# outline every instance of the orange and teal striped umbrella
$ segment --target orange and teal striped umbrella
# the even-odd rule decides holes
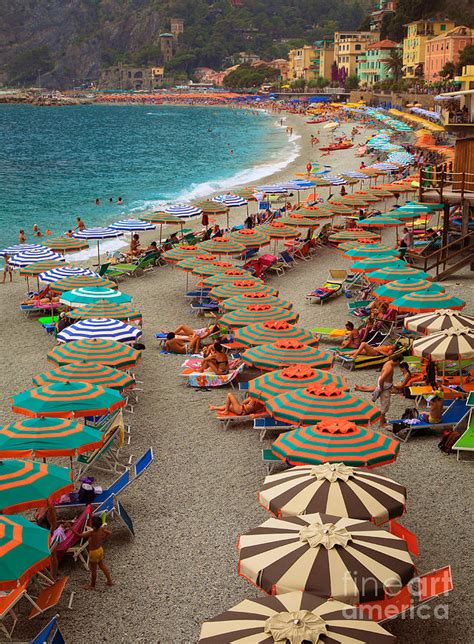
[[[274,221],[268,224],[262,224],[256,227],[256,229],[264,233],[269,237],[273,239],[289,239],[298,237],[299,233],[298,229],[293,226],[289,226],[278,221]]]
[[[333,217],[333,213],[330,209],[326,207],[310,208],[305,208],[301,207],[293,211],[293,215],[294,214],[307,218],[316,219],[327,219]],[[349,213],[353,211],[350,208]]]
[[[295,364],[304,364],[315,368],[324,369],[328,369],[332,367],[334,358],[334,353],[324,352],[312,346],[292,339],[282,339],[275,342],[259,345],[246,350],[242,355],[242,359],[248,364],[263,370],[274,370]]]
[[[388,301],[392,301],[406,294],[417,292],[442,293],[444,290],[441,285],[423,279],[407,278],[402,280],[392,281],[377,287],[374,292],[376,296],[380,299]]]
[[[86,239],[82,239],[64,236],[64,237],[51,238],[43,242],[43,245],[53,250],[61,252],[74,252],[79,251],[85,249],[89,247],[88,241]]]
[[[373,203],[377,202],[381,200],[381,196],[368,191],[357,191],[353,193],[356,198],[361,198],[365,201],[369,203]]]
[[[125,344],[117,341],[95,338],[74,341],[62,344],[55,347],[48,353],[48,361],[60,366],[76,362],[95,362],[119,369],[127,369],[135,366],[141,358],[141,353]]]
[[[115,282],[99,276],[81,275],[76,275],[78,276],[64,278],[56,281],[49,284],[50,290],[57,292],[63,293],[80,288],[103,287],[101,288],[117,289],[117,285]]]
[[[206,276],[215,275],[221,273],[236,267],[231,262],[219,260],[214,260],[216,261],[202,262],[193,269],[193,274],[201,276]]]
[[[273,319],[251,324],[242,328],[237,329],[234,334],[235,340],[239,343],[248,346],[271,343],[283,339],[289,339],[315,346],[319,345],[317,337],[310,331],[301,327],[297,327],[289,321]]]
[[[257,292],[255,293],[246,293],[229,298],[225,300],[221,303],[221,308],[226,311],[230,311],[239,309],[255,303],[268,304],[289,309],[293,309],[293,304],[289,301],[277,296],[269,295]]]
[[[380,241],[373,239],[366,239],[362,240],[351,240],[343,242],[338,244],[337,248],[338,250],[347,251],[356,248],[371,248],[380,245]]]
[[[201,209],[203,213],[208,215],[215,216],[227,214],[229,211],[228,207],[221,203],[215,202],[211,200],[204,200],[202,201],[196,201],[193,205]]]
[[[183,226],[183,220],[178,217],[174,215],[160,211],[142,215],[142,219],[149,221],[152,223],[163,225],[176,225]]]
[[[196,245],[188,245],[184,244],[184,245],[175,246],[169,250],[165,251],[161,256],[166,262],[171,263],[176,263],[179,261],[199,255],[201,251]]]
[[[313,384],[326,385],[333,385],[343,390],[348,390],[349,388],[344,378],[330,371],[315,369],[306,365],[292,365],[280,370],[268,372],[249,381],[248,392],[250,396],[266,403],[270,399],[283,393],[297,389],[305,388]]]
[[[187,272],[193,272],[195,268],[199,269],[200,267],[212,262],[216,259],[215,255],[205,253],[201,253],[203,254],[198,254],[179,261],[176,264],[177,268]],[[232,264],[229,266],[233,266]]]
[[[251,280],[240,280],[227,284],[222,285],[215,287],[210,291],[210,295],[218,299],[224,299],[250,292],[261,292],[270,295],[278,296],[278,291],[275,289],[264,284],[263,281],[258,278],[254,278]]]
[[[135,379],[130,375],[127,372],[94,362],[74,362],[76,363],[67,364],[57,369],[33,377],[33,382],[35,386],[39,387],[54,383],[75,381],[80,382],[87,382],[95,385],[99,385],[122,392],[128,390],[136,385]]]
[[[400,447],[400,442],[382,434],[356,425],[345,420],[327,419],[313,426],[298,428],[280,435],[272,445],[272,452],[283,460],[287,460],[292,465],[304,465],[308,464],[319,465],[325,463],[344,463],[350,466],[360,466],[373,467],[383,465],[393,461],[397,458]]]
[[[108,302],[107,300],[98,300],[92,304],[88,304],[80,308],[67,312],[67,316],[74,319],[82,319],[105,318],[123,321],[138,321],[140,324],[142,320],[142,315],[139,310],[133,307],[129,304],[123,303]]]
[[[71,473],[69,469],[37,462],[11,459],[11,454],[7,454],[7,460],[0,461],[0,514],[24,512],[29,509],[47,506],[63,495],[73,490],[74,486],[71,479]]]
[[[372,217],[359,221],[358,224],[361,227],[368,227],[379,228],[394,227],[402,225],[403,222],[393,217],[380,215]]]
[[[378,258],[386,258],[395,257],[399,258],[399,253],[400,251],[384,244],[362,244],[358,246],[344,251],[344,256],[353,259]]]
[[[36,573],[49,566],[51,562],[50,549],[50,535],[49,531],[32,523],[25,518],[15,515],[2,515],[0,519],[0,590],[5,591],[12,590],[25,583]]]
[[[343,420],[365,425],[375,422],[380,417],[381,412],[372,402],[360,398],[333,385],[324,386],[316,384],[303,389],[299,389],[279,395],[265,403],[268,411],[276,420],[302,425],[311,425],[328,418]]]
[[[268,320],[281,321],[286,321],[293,324],[297,322],[299,318],[299,314],[291,310],[280,307],[275,307],[268,304],[251,304],[249,306],[228,312],[221,317],[220,322],[221,323],[232,328],[242,327],[254,323]]]
[[[53,260],[49,261],[37,262],[20,268],[19,273],[22,276],[37,276],[43,272],[54,269],[59,267],[66,268],[66,267],[70,268],[70,265],[66,264],[62,261]]]
[[[444,292],[438,293],[430,293],[426,291],[409,293],[393,301],[390,306],[395,309],[401,312],[412,312],[414,313],[435,311],[443,309],[453,309],[458,310],[464,308],[467,302],[457,297]]]
[[[366,277],[370,282],[385,283],[397,280],[404,280],[408,278],[429,280],[433,278],[427,273],[419,269],[413,267],[407,264],[406,265],[395,268],[388,267],[369,272]]]
[[[325,207],[326,211],[332,215],[330,216],[339,215],[348,215],[352,214],[354,210],[354,206],[345,205],[341,203],[328,203]]]
[[[200,251],[208,252],[219,255],[238,255],[243,253],[247,248],[241,243],[227,236],[222,237],[218,237],[204,241],[199,244]]]
[[[314,217],[306,217],[295,212],[285,216],[279,219],[280,222],[287,225],[295,227],[308,228],[313,228],[319,226],[319,224]]]
[[[23,419],[0,428],[0,458],[38,458],[72,456],[99,448],[103,443],[104,436],[102,432],[94,428],[75,421],[49,417]]]
[[[374,257],[370,258],[356,261],[350,268],[355,272],[368,272],[382,268],[386,267],[395,268],[402,268],[405,266],[405,262],[396,257]]]
[[[369,202],[364,197],[360,196],[347,195],[342,197],[338,200],[331,201],[328,203],[334,203],[336,206],[339,202],[343,205],[348,205],[362,207],[367,206]]]
[[[205,286],[210,286],[214,287],[222,284],[231,283],[237,280],[242,280],[253,279],[253,275],[248,271],[241,269],[233,267],[224,271],[216,273],[216,274],[204,277],[203,282]]]
[[[27,390],[13,397],[12,402],[12,411],[31,417],[51,416],[52,417],[67,418],[104,415],[124,407],[125,401],[117,391],[89,383],[81,382],[61,382]]]
[[[230,238],[237,242],[243,244],[247,248],[259,248],[266,245],[270,244],[270,239],[268,235],[261,231],[254,228],[250,229],[248,228],[244,228],[230,233]]]
[[[354,230],[346,230],[331,234],[329,238],[330,241],[336,243],[355,240],[362,240],[378,239],[381,237],[379,235],[370,231]]]

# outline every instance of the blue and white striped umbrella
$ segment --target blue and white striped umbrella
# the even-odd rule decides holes
[[[156,227],[155,225],[149,222],[143,220],[130,218],[130,219],[121,220],[111,224],[111,228],[122,231],[126,232],[130,232],[150,230],[154,230]]]
[[[379,170],[387,170],[389,171],[394,170],[398,170],[399,166],[393,163],[385,162],[379,162],[381,163],[376,163],[369,166],[367,167]]]
[[[17,244],[3,249],[0,251],[0,255],[6,255],[13,256],[21,252],[34,249],[43,248],[43,246],[36,244]]]
[[[11,258],[10,263],[13,266],[23,267],[35,263],[45,261],[65,261],[64,256],[53,251],[46,247],[40,247],[38,248],[34,248],[17,253]]]
[[[39,274],[39,279],[45,282],[52,283],[62,279],[72,277],[76,277],[80,275],[85,275],[93,277],[98,277],[98,274],[94,272],[87,268],[67,266],[52,269]]]
[[[308,180],[291,180],[284,185],[290,190],[295,190],[297,191],[310,189],[316,185],[316,183],[312,181]]]
[[[178,217],[182,219],[188,219],[194,217],[200,216],[202,214],[202,210],[198,207],[187,204],[174,204],[176,205],[168,206],[163,209],[164,212]]]
[[[78,230],[73,233],[73,237],[83,239],[94,239],[98,240],[119,237],[124,233],[111,227],[94,227],[92,228],[86,228],[82,230]]]
[[[347,182],[342,176],[332,175],[326,175],[322,178],[329,184],[334,185],[343,185],[347,183]]]
[[[269,194],[278,194],[287,193],[288,189],[285,184],[270,184],[266,185],[261,185],[256,187],[256,192],[263,192]]]
[[[362,172],[358,171],[349,171],[343,173],[344,176],[357,179],[369,179],[368,175]]]
[[[107,318],[92,318],[79,321],[61,331],[57,336],[57,340],[61,342],[66,342],[84,339],[104,339],[113,340],[121,342],[132,342],[137,340],[141,336],[142,331],[130,325],[118,320]]]
[[[247,200],[237,195],[233,194],[225,194],[223,195],[219,195],[213,198],[212,201],[223,205],[229,208],[235,207],[239,207],[244,206],[248,204]]]

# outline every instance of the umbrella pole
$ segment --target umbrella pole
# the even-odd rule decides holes
[[[160,228],[159,241],[159,247],[161,250],[162,240],[162,228],[163,224],[160,224]]]
[[[97,265],[100,269],[100,243],[98,238],[97,241],[97,261],[98,261]]]

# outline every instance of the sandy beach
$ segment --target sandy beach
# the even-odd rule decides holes
[[[66,609],[67,596],[60,606],[60,622],[66,641],[81,644],[92,640],[107,642],[151,642],[170,644],[197,642],[201,623],[246,598],[260,595],[256,589],[237,575],[237,535],[257,526],[270,516],[257,504],[257,493],[266,474],[261,461],[261,448],[270,446],[270,439],[260,443],[258,433],[244,424],[225,431],[208,408],[209,403],[219,404],[227,390],[197,391],[187,387],[178,374],[183,356],[161,355],[153,333],[184,323],[201,327],[184,298],[186,274],[168,265],[139,277],[121,281],[119,288],[133,296],[133,303],[143,312],[145,351],[136,375],[145,382],[133,415],[126,417],[132,428],[132,445],[124,447],[122,460],[140,456],[151,444],[156,460],[145,476],[127,489],[120,499],[135,523],[136,538],[131,539],[118,523],[112,524],[114,531],[105,553],[116,585],[107,589],[101,578],[96,593],[83,590],[89,574],[79,565],[61,567],[70,576],[68,589],[75,592],[71,610]],[[452,564],[455,589],[448,598],[432,603],[424,618],[398,619],[385,626],[404,643],[435,642],[439,644],[474,641],[470,605],[473,567],[471,554],[472,532],[470,521],[472,465],[438,451],[436,436],[417,437],[402,446],[397,462],[375,470],[404,484],[408,490],[407,514],[400,521],[418,536],[420,553],[417,563],[419,573]],[[18,309],[27,284],[15,273],[14,283],[2,287],[0,327],[5,363],[0,375],[0,385],[4,394],[0,422],[13,421],[8,397],[30,387],[32,375],[51,369],[45,354],[55,343],[33,319],[25,319]],[[324,247],[309,262],[299,262],[293,270],[269,280],[283,298],[291,300],[299,314],[301,327],[342,326],[347,318],[347,300],[341,296],[322,307],[306,303],[305,294],[323,283],[330,268],[348,268],[351,262],[332,248]],[[284,126],[291,125],[299,135],[300,157],[280,173],[264,181],[273,182],[291,178],[319,155],[308,139],[317,127],[304,124],[304,117],[288,116]],[[467,273],[443,284],[467,301],[466,312],[472,313],[474,283]],[[359,168],[352,149],[325,157],[335,172]],[[337,365],[334,370],[345,375],[350,385],[375,383],[376,370],[347,372]],[[46,615],[33,623],[21,619],[15,634],[21,641],[31,638],[50,617]],[[395,418],[411,404],[400,396],[393,396],[390,417]],[[233,210],[232,222],[243,222],[245,209]],[[356,143],[366,140],[368,131],[360,131]],[[384,234],[384,241],[393,241],[392,232]],[[442,604],[445,609],[436,616],[436,607]],[[158,238],[155,232],[142,239]],[[322,129],[321,142],[329,136]],[[108,482],[97,474],[101,485]]]

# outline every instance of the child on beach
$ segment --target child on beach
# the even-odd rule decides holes
[[[101,516],[92,516],[92,531],[88,531],[83,533],[78,533],[74,531],[77,536],[88,540],[89,561],[89,565],[91,573],[91,584],[84,587],[88,590],[95,590],[97,578],[97,567],[103,572],[106,578],[108,586],[112,586],[113,583],[110,572],[104,561],[104,555],[103,542],[110,536],[111,532],[103,525]]]

